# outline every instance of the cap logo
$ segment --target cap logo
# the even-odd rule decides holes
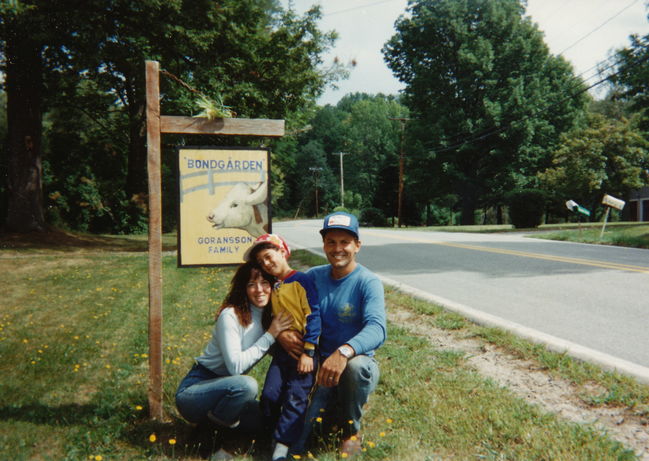
[[[343,215],[334,215],[329,218],[328,222],[328,226],[341,226],[350,227],[351,225],[351,219],[349,216]]]

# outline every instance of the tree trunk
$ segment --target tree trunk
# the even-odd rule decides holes
[[[475,225],[476,195],[475,189],[469,185],[465,185],[461,194],[461,225]]]
[[[125,68],[123,73],[126,79],[125,85],[128,108],[129,126],[129,147],[128,162],[126,184],[126,191],[128,198],[132,200],[134,196],[141,194],[146,194],[148,189],[147,180],[147,157],[146,134],[146,123],[144,114],[145,108],[145,102],[144,98],[145,86],[142,79],[138,78],[136,72],[130,73],[131,69]]]
[[[5,224],[6,230],[16,232],[27,232],[44,229],[45,224],[43,206],[42,169],[41,155],[42,115],[41,111],[43,76],[40,45],[29,38],[30,33],[19,33],[20,27],[8,33],[6,44],[6,79],[8,138],[8,176],[7,180],[8,198],[7,218]]]
[[[469,198],[462,198],[461,219],[461,225],[475,225],[475,202]]]
[[[138,194],[147,193],[147,158],[146,137],[142,135],[145,127],[144,117],[142,115],[143,106],[141,105],[134,110],[129,108],[129,145],[128,164],[126,184],[126,190],[129,199]]]

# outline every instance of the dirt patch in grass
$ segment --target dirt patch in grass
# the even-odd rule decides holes
[[[407,329],[418,336],[426,337],[435,347],[446,350],[460,351],[464,353],[468,364],[482,375],[491,379],[527,401],[572,422],[591,424],[635,451],[641,460],[649,460],[649,413],[624,407],[591,406],[583,401],[583,395],[597,396],[603,391],[594,385],[580,386],[559,378],[544,370],[534,361],[522,360],[503,351],[498,347],[475,338],[463,337],[461,332],[443,330],[435,327],[422,315],[418,315],[409,311],[392,307],[388,313],[389,320]]]

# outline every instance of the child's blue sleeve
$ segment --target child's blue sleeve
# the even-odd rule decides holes
[[[306,298],[310,308],[310,314],[307,315],[306,320],[305,334],[303,338],[304,342],[314,345],[317,345],[321,331],[321,322],[318,293],[315,285],[311,279],[302,272],[299,282],[306,292]]]

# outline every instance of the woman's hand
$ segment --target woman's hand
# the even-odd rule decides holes
[[[274,317],[267,331],[275,338],[283,331],[289,328],[293,321],[292,316],[285,312],[281,312],[278,316]]]

